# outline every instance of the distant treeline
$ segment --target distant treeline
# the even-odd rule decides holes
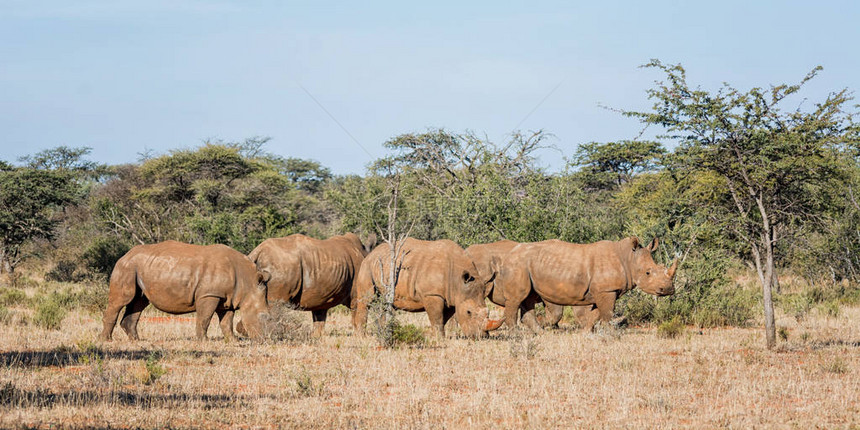
[[[667,76],[647,93],[656,104],[647,112],[622,112],[666,132],[659,139],[677,144],[672,151],[656,141],[628,140],[580,145],[560,172],[539,169],[535,151],[554,142],[545,131],[512,134],[509,141],[497,145],[471,133],[458,134],[439,129],[397,136],[384,143],[389,154],[375,161],[364,175],[335,175],[317,162],[267,153],[266,138],[251,138],[241,142],[213,142],[156,156],[145,156],[133,164],[106,166],[88,160],[89,148],[56,147],[0,166],[0,235],[4,271],[10,271],[31,256],[49,262],[54,277],[70,280],[108,276],[115,260],[134,245],[172,239],[196,244],[224,243],[246,254],[264,239],[301,232],[318,238],[349,231],[365,235],[386,228],[393,189],[399,194],[397,227],[423,239],[451,239],[463,246],[504,239],[526,242],[553,239],[584,243],[635,235],[647,241],[656,236],[663,240],[661,261],[682,258],[679,294],[660,306],[679,306],[711,300],[718,287],[722,303],[735,297],[725,291],[731,272],[753,268],[761,285],[779,287],[779,276],[787,272],[811,285],[860,281],[860,176],[858,128],[849,108],[850,92],[835,92],[806,111],[780,111],[780,103],[816,74],[817,68],[798,85],[784,85],[742,92],[727,86],[715,93],[688,87],[682,67],[651,63]]]

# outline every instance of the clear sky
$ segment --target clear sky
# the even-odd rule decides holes
[[[242,1],[0,0],[0,158],[12,161],[25,154],[60,145],[93,147],[92,159],[108,163],[134,162],[147,149],[158,153],[195,146],[207,139],[239,140],[253,136],[271,136],[267,150],[281,155],[315,159],[338,173],[363,173],[367,163],[384,154],[381,143],[394,135],[440,126],[454,132],[471,130],[499,143],[517,126],[524,130],[543,129],[556,135],[553,143],[569,156],[579,143],[633,138],[640,124],[598,106],[641,109],[650,105],[643,93],[659,75],[636,67],[652,58],[686,66],[689,82],[713,89],[725,80],[740,88],[798,81],[817,64],[825,68],[803,93],[814,102],[841,88],[860,89],[860,3],[848,1],[614,1],[505,2],[501,1],[409,2]],[[548,151],[540,156],[543,164],[554,169],[563,165],[561,153]]]

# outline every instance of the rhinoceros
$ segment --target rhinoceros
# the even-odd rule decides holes
[[[150,303],[159,310],[173,314],[182,314],[196,311],[196,333],[198,340],[206,339],[206,333],[213,315],[217,313],[225,340],[234,340],[233,327],[234,310],[241,309],[249,333],[255,337],[261,334],[260,315],[267,310],[266,291],[254,264],[243,254],[223,245],[200,246],[173,241],[166,241],[161,243],[136,246],[118,260],[110,278],[108,304],[103,316],[103,330],[99,339],[106,341],[110,340],[120,310],[125,307],[125,313],[120,324],[131,340],[139,340],[137,326],[141,313]]]
[[[584,319],[582,328],[590,332],[598,320],[608,322],[611,318],[616,300],[622,294],[637,287],[647,293],[658,296],[674,294],[673,280],[677,266],[677,260],[668,268],[656,264],[651,255],[660,242],[655,237],[647,247],[640,246],[638,238],[629,237],[619,241],[605,241],[589,244],[576,244],[553,240],[518,245],[504,256],[496,283],[503,288],[506,302],[505,313],[508,324],[515,326],[517,322],[517,307],[523,306],[522,322],[534,330],[540,330],[534,315],[534,300],[528,300],[532,292],[536,293],[544,302],[559,305],[590,306],[592,310]]]
[[[369,236],[367,244],[363,244],[353,232],[323,240],[314,239],[301,234],[296,234],[281,238],[266,239],[250,253],[249,257],[263,277],[267,286],[268,302],[281,301],[290,303],[302,310],[311,311],[314,323],[313,336],[322,336],[328,310],[340,304],[351,305],[353,281],[363,259],[376,243],[376,235]]]
[[[395,289],[394,308],[412,312],[426,311],[432,327],[438,336],[444,337],[444,326],[451,317],[455,317],[464,334],[471,337],[484,337],[488,331],[497,329],[503,320],[491,321],[484,301],[487,282],[476,267],[472,260],[459,245],[449,240],[426,241],[409,238],[403,243],[401,256],[398,260],[400,270]],[[376,290],[384,295],[385,287],[382,280],[388,278],[391,261],[390,245],[383,243],[364,259],[355,286],[356,299],[353,309],[353,323],[357,334],[363,335],[367,317],[367,307]]]
[[[472,257],[479,272],[491,281],[487,285],[485,294],[494,304],[504,307],[505,303],[504,291],[495,279],[498,275],[503,257],[520,243],[509,240],[502,240],[490,243],[470,245],[465,251]],[[539,319],[541,324],[555,326],[561,320],[563,313],[563,306],[556,305],[551,303],[544,303],[546,314],[543,319]],[[539,302],[540,298],[533,292],[525,301]]]

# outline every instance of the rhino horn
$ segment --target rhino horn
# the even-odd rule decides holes
[[[487,319],[484,329],[486,331],[492,331],[497,329],[504,323],[505,319],[503,316],[501,319],[495,320]]]
[[[674,259],[673,264],[669,267],[667,271],[667,275],[671,278],[673,278],[677,269],[678,259]]]

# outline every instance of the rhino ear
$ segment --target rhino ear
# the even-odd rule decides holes
[[[639,248],[639,246],[640,246],[638,237],[634,236],[631,236],[630,239],[632,243],[632,249],[635,250]]]
[[[475,279],[468,271],[464,271],[462,275],[462,278],[464,283],[468,283],[474,281]]]
[[[264,271],[258,271],[257,274],[257,280],[258,284],[262,284],[264,285],[269,282],[270,278],[271,280],[271,274],[266,270],[262,270]]]
[[[490,282],[494,280],[500,272],[502,264],[501,259],[497,256],[493,256],[490,260],[489,268],[492,273],[489,274],[490,276],[489,280]]]
[[[659,239],[656,237],[654,237],[648,246],[649,247],[647,247],[650,252],[654,252],[657,248],[659,244]]]
[[[368,237],[366,241],[363,245],[364,248],[367,253],[370,253],[376,245],[377,243],[377,237],[376,233],[371,233]]]

